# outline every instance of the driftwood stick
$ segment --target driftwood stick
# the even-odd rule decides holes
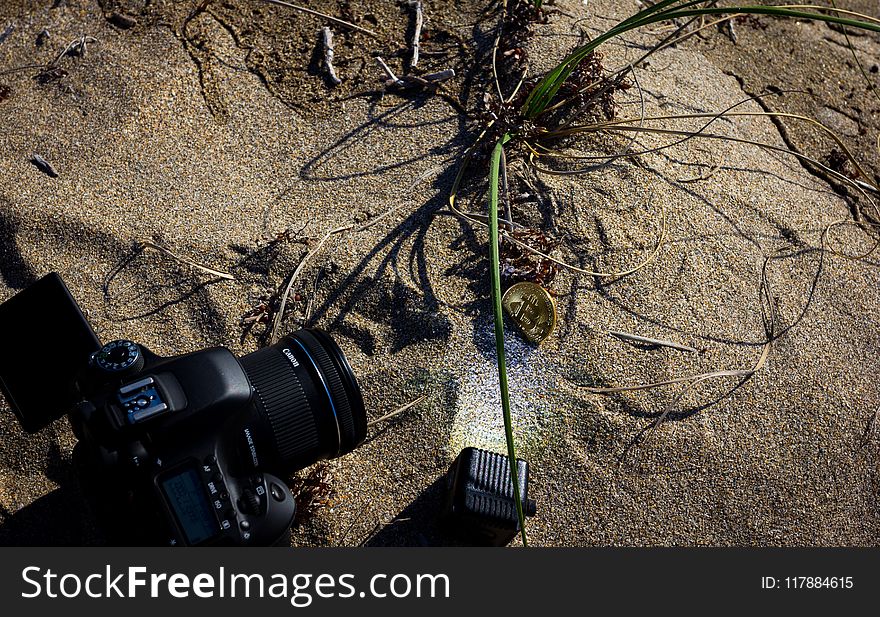
[[[402,85],[402,80],[396,76],[396,74],[392,70],[387,64],[382,57],[376,56],[375,60],[380,67],[386,75],[388,79],[385,85],[392,84],[392,83]]]
[[[321,29],[324,51],[324,63],[329,75],[331,81],[336,87],[342,83],[336,73],[333,63],[334,55],[333,34],[330,28],[326,26]]]
[[[418,65],[420,48],[420,40],[423,23],[423,12],[421,0],[409,0],[408,5],[413,8],[415,14],[414,19],[415,19],[413,39],[411,44],[412,48],[412,57],[410,66],[414,68]]]
[[[427,74],[422,76],[408,75],[398,77],[382,58],[377,55],[376,61],[387,77],[385,84],[386,88],[408,89],[413,88],[425,88],[431,86],[435,86],[442,82],[455,77],[455,71],[452,69],[448,69],[434,73]]]
[[[441,71],[424,75],[420,78],[430,82],[435,83],[445,81],[454,77],[455,77],[455,73],[454,69],[446,69]]]

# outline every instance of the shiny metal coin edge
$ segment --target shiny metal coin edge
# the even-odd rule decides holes
[[[539,344],[548,339],[554,332],[558,321],[556,311],[555,300],[548,290],[540,285],[526,281],[522,281],[512,285],[506,290],[502,296],[502,307],[506,313],[517,326],[520,331],[527,340]],[[550,302],[550,321],[549,328],[546,334],[543,338],[537,338],[532,336],[525,330],[511,313],[507,305],[506,301],[513,290],[519,287],[536,287],[542,291],[545,296]]]

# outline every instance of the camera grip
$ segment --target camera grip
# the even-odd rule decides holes
[[[253,527],[251,534],[247,539],[249,545],[267,546],[272,545],[288,546],[290,542],[289,533],[295,514],[295,501],[290,491],[284,482],[274,475],[263,473],[253,479],[253,494],[257,499],[256,503],[242,503],[243,509],[247,510],[255,505],[262,510],[261,519]],[[246,496],[249,489],[243,489],[242,494],[242,500],[249,500]]]

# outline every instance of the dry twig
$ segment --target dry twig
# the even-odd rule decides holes
[[[377,56],[376,61],[387,77],[385,84],[386,88],[406,89],[436,87],[442,82],[455,77],[455,73],[454,69],[448,69],[441,71],[420,76],[406,75],[398,77],[381,57]]]
[[[673,385],[683,386],[646,429],[648,432],[646,440],[652,435],[659,425],[663,423],[672,411],[686,395],[702,382],[722,378],[733,377],[744,381],[749,379],[765,366],[775,341],[793,326],[779,330],[774,296],[771,291],[767,271],[771,260],[778,257],[778,253],[765,258],[761,273],[760,286],[760,303],[766,338],[758,358],[752,367],[744,369],[720,370],[666,380],[658,382],[628,386],[600,388],[594,387],[585,387],[588,392],[605,395],[624,392],[631,392]]]
[[[371,421],[367,422],[367,426],[370,427],[391,419],[403,413],[426,400],[426,395],[422,395],[416,399],[402,406],[397,409]]]
[[[414,68],[418,65],[420,48],[420,42],[421,32],[423,25],[423,13],[421,0],[409,0],[408,5],[413,8],[415,14],[414,17],[415,22],[414,27],[414,31],[412,43],[412,58],[410,64],[410,66]]]
[[[54,68],[62,58],[68,55],[72,55],[76,56],[85,57],[87,52],[87,46],[90,44],[97,43],[97,39],[91,36],[82,35],[69,42],[48,66],[47,68]]]
[[[181,256],[162,246],[149,241],[142,241],[138,243],[138,248],[143,249],[150,249],[158,251],[180,262],[188,265],[202,271],[226,280],[235,280],[235,276],[195,262],[187,258]]]
[[[655,346],[669,347],[670,348],[690,352],[699,352],[696,348],[661,339],[655,339],[613,330],[609,330],[608,333],[620,339]]]
[[[334,235],[352,229],[355,225],[349,224],[344,226],[338,227],[326,233],[317,244],[317,245],[306,254],[289,277],[288,282],[282,295],[278,311],[276,312],[270,338],[270,344],[277,342],[277,335],[284,313],[289,295],[294,283],[302,272],[312,257],[319,253],[324,244]]]
[[[303,271],[308,262],[318,253],[331,237],[346,231],[362,231],[372,226],[387,217],[398,209],[400,204],[360,225],[353,223],[337,227],[326,233],[318,242],[302,259],[297,267],[291,274],[280,298],[279,308],[275,315],[270,336],[270,344],[277,341],[277,337],[288,299],[294,283]],[[407,194],[418,184],[437,169],[431,168],[416,179],[405,192]]]
[[[331,29],[326,26],[321,29],[324,51],[324,63],[332,83],[337,86],[342,83],[336,73],[333,63],[334,56],[333,35]]]
[[[357,31],[368,35],[379,40],[378,34],[372,31],[333,16],[291,3],[280,0],[264,0],[265,2],[291,9],[328,20],[345,28]]]

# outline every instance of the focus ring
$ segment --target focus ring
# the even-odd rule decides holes
[[[320,445],[314,417],[301,385],[287,358],[278,349],[270,347],[240,358],[240,361],[246,372],[256,393],[256,406],[268,419],[271,426],[278,455],[281,461],[285,463],[315,449]]]
[[[337,368],[320,342],[312,334],[305,330],[300,330],[294,334],[294,338],[299,338],[305,345],[317,364],[324,377],[335,407],[340,430],[341,443],[339,444],[340,450],[348,450],[358,443],[354,423],[354,419],[348,396]]]

